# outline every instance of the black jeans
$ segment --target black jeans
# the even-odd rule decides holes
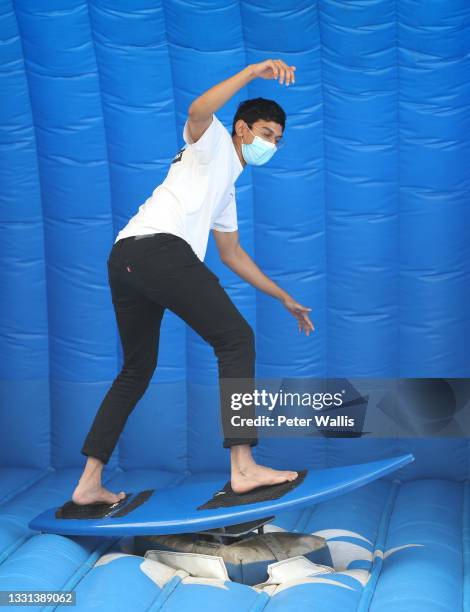
[[[198,258],[189,243],[177,236],[167,233],[159,233],[148,236],[123,238],[113,245],[108,261],[108,276],[117,323],[123,350],[123,366],[100,406],[81,450],[83,455],[96,457],[107,463],[131,412],[147,388],[157,364],[160,327],[165,308],[170,308],[212,346],[217,357],[221,407],[221,420],[224,433],[223,447],[228,448],[236,444],[249,444],[253,446],[258,443],[256,428],[252,426],[243,426],[243,437],[228,437],[235,432],[228,425],[231,410],[228,384],[233,390],[234,379],[241,379],[242,393],[251,390],[255,372],[255,346],[253,330],[235,306],[219,282],[219,278]],[[253,409],[247,407],[240,411],[240,416],[251,418],[255,416]]]

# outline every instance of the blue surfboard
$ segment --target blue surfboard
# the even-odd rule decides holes
[[[157,490],[152,489],[130,494],[125,500],[109,507],[109,514],[103,518],[57,518],[58,508],[51,508],[35,517],[28,525],[32,530],[65,535],[96,535],[103,536],[140,535],[157,535],[196,532],[247,522],[286,511],[298,510],[332,498],[362,486],[400,468],[414,460],[412,453],[371,462],[325,469],[308,469],[302,482],[279,497],[256,502],[215,508],[200,508],[220,493],[228,479],[220,474],[194,474],[181,483],[165,489]]]

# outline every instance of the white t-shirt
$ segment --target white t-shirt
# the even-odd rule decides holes
[[[159,232],[171,233],[180,237],[188,242],[200,260],[204,261],[210,229],[229,232],[238,230],[236,204],[234,183],[243,169],[237,154],[230,134],[214,113],[211,123],[201,137],[194,143],[191,138],[187,119],[183,132],[183,137],[186,144],[177,154],[171,163],[167,176],[118,234],[115,243],[122,238]]]

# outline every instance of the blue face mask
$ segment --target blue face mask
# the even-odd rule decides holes
[[[253,134],[254,138],[253,142],[249,144],[242,143],[241,148],[243,157],[246,163],[254,165],[262,165],[269,161],[276,151],[277,149],[275,144],[267,141],[256,135],[248,128],[251,133]]]

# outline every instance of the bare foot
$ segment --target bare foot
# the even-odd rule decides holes
[[[84,505],[96,503],[105,503],[111,505],[116,503],[124,498],[126,494],[122,491],[118,494],[113,493],[102,486],[101,481],[101,476],[103,468],[103,461],[92,456],[88,456],[86,464],[83,473],[72,495],[72,501],[78,505]]]
[[[245,467],[232,467],[231,484],[232,490],[236,493],[242,493],[247,492],[259,486],[278,484],[282,482],[295,480],[298,476],[297,471],[287,471],[277,470],[267,467],[259,465],[253,462]]]
[[[79,483],[72,496],[72,501],[79,505],[83,505],[95,503],[106,503],[111,505],[119,501],[124,498],[126,494],[122,490],[119,494],[115,494],[103,487],[102,485]]]

